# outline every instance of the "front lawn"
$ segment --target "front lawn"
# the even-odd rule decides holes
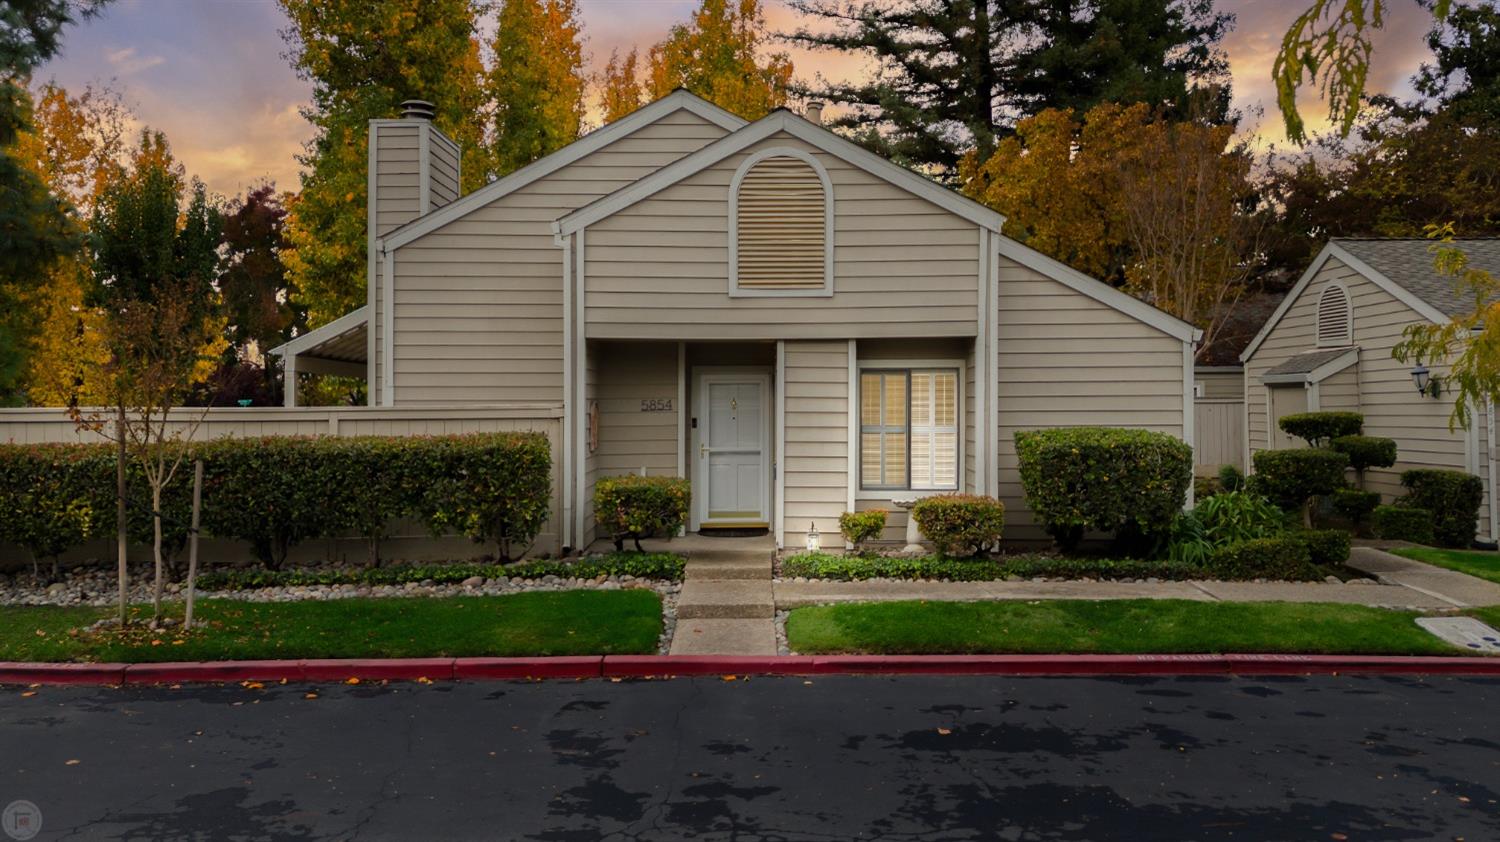
[[[1214,603],[1180,600],[1060,600],[1040,602],[889,602],[807,607],[792,611],[786,624],[790,647],[797,653],[948,654],[1088,653],[1316,653],[1453,655],[1459,652],[1415,625],[1416,613],[1340,604]]]
[[[1426,547],[1405,547],[1390,549],[1391,553],[1414,560],[1442,567],[1494,582],[1500,583],[1500,553],[1488,551],[1455,550]]]
[[[0,608],[0,661],[61,661],[144,662],[251,659],[519,656],[655,653],[662,628],[660,597],[650,590],[577,591],[541,591],[494,597],[351,599],[266,603],[210,599],[198,603],[198,617],[208,625],[183,636],[171,627],[154,633],[144,629],[87,635],[75,631],[113,613],[110,608],[22,606]],[[172,605],[170,615],[181,617],[181,605]]]

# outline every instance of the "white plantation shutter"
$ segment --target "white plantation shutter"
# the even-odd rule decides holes
[[[757,162],[742,175],[736,196],[737,285],[741,288],[783,291],[824,289],[828,281],[827,249],[830,233],[827,229],[827,196],[820,174],[807,162],[791,156],[771,156]]]
[[[911,411],[911,488],[916,489],[953,489],[957,487],[957,373],[953,371],[913,371],[911,375],[912,406]]]
[[[860,378],[860,482],[864,489],[954,490],[958,488],[958,371],[950,369],[908,371],[904,370],[863,371]]]
[[[1348,293],[1341,287],[1330,283],[1322,292],[1319,299],[1317,313],[1317,345],[1327,347],[1337,347],[1352,344],[1352,313]]]

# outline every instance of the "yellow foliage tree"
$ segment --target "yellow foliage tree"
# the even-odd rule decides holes
[[[755,120],[786,103],[793,73],[793,63],[786,52],[765,53],[769,39],[760,0],[702,0],[689,23],[674,26],[666,39],[653,46],[648,54],[650,91],[653,98],[661,98],[680,86],[746,119]]]
[[[637,49],[633,48],[622,58],[614,52],[605,67],[599,80],[603,118],[606,124],[627,115],[641,106],[645,93],[644,87],[640,81],[639,58]]]
[[[575,0],[505,0],[500,8],[493,48],[496,63],[489,76],[489,93],[495,108],[494,156],[498,175],[508,173],[569,144],[579,136],[583,125],[585,80],[583,74],[582,27]]]

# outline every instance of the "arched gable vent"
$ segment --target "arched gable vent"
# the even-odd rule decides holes
[[[798,149],[769,149],[750,157],[736,173],[731,185],[730,212],[730,295],[830,295],[832,291],[832,189],[826,172],[812,156]]]
[[[1325,347],[1338,347],[1352,344],[1352,309],[1348,293],[1341,285],[1330,284],[1323,289],[1319,298],[1317,313],[1317,345]]]

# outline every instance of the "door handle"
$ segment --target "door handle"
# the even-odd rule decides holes
[[[700,458],[705,458],[708,454],[708,449],[706,444],[700,444]]]

